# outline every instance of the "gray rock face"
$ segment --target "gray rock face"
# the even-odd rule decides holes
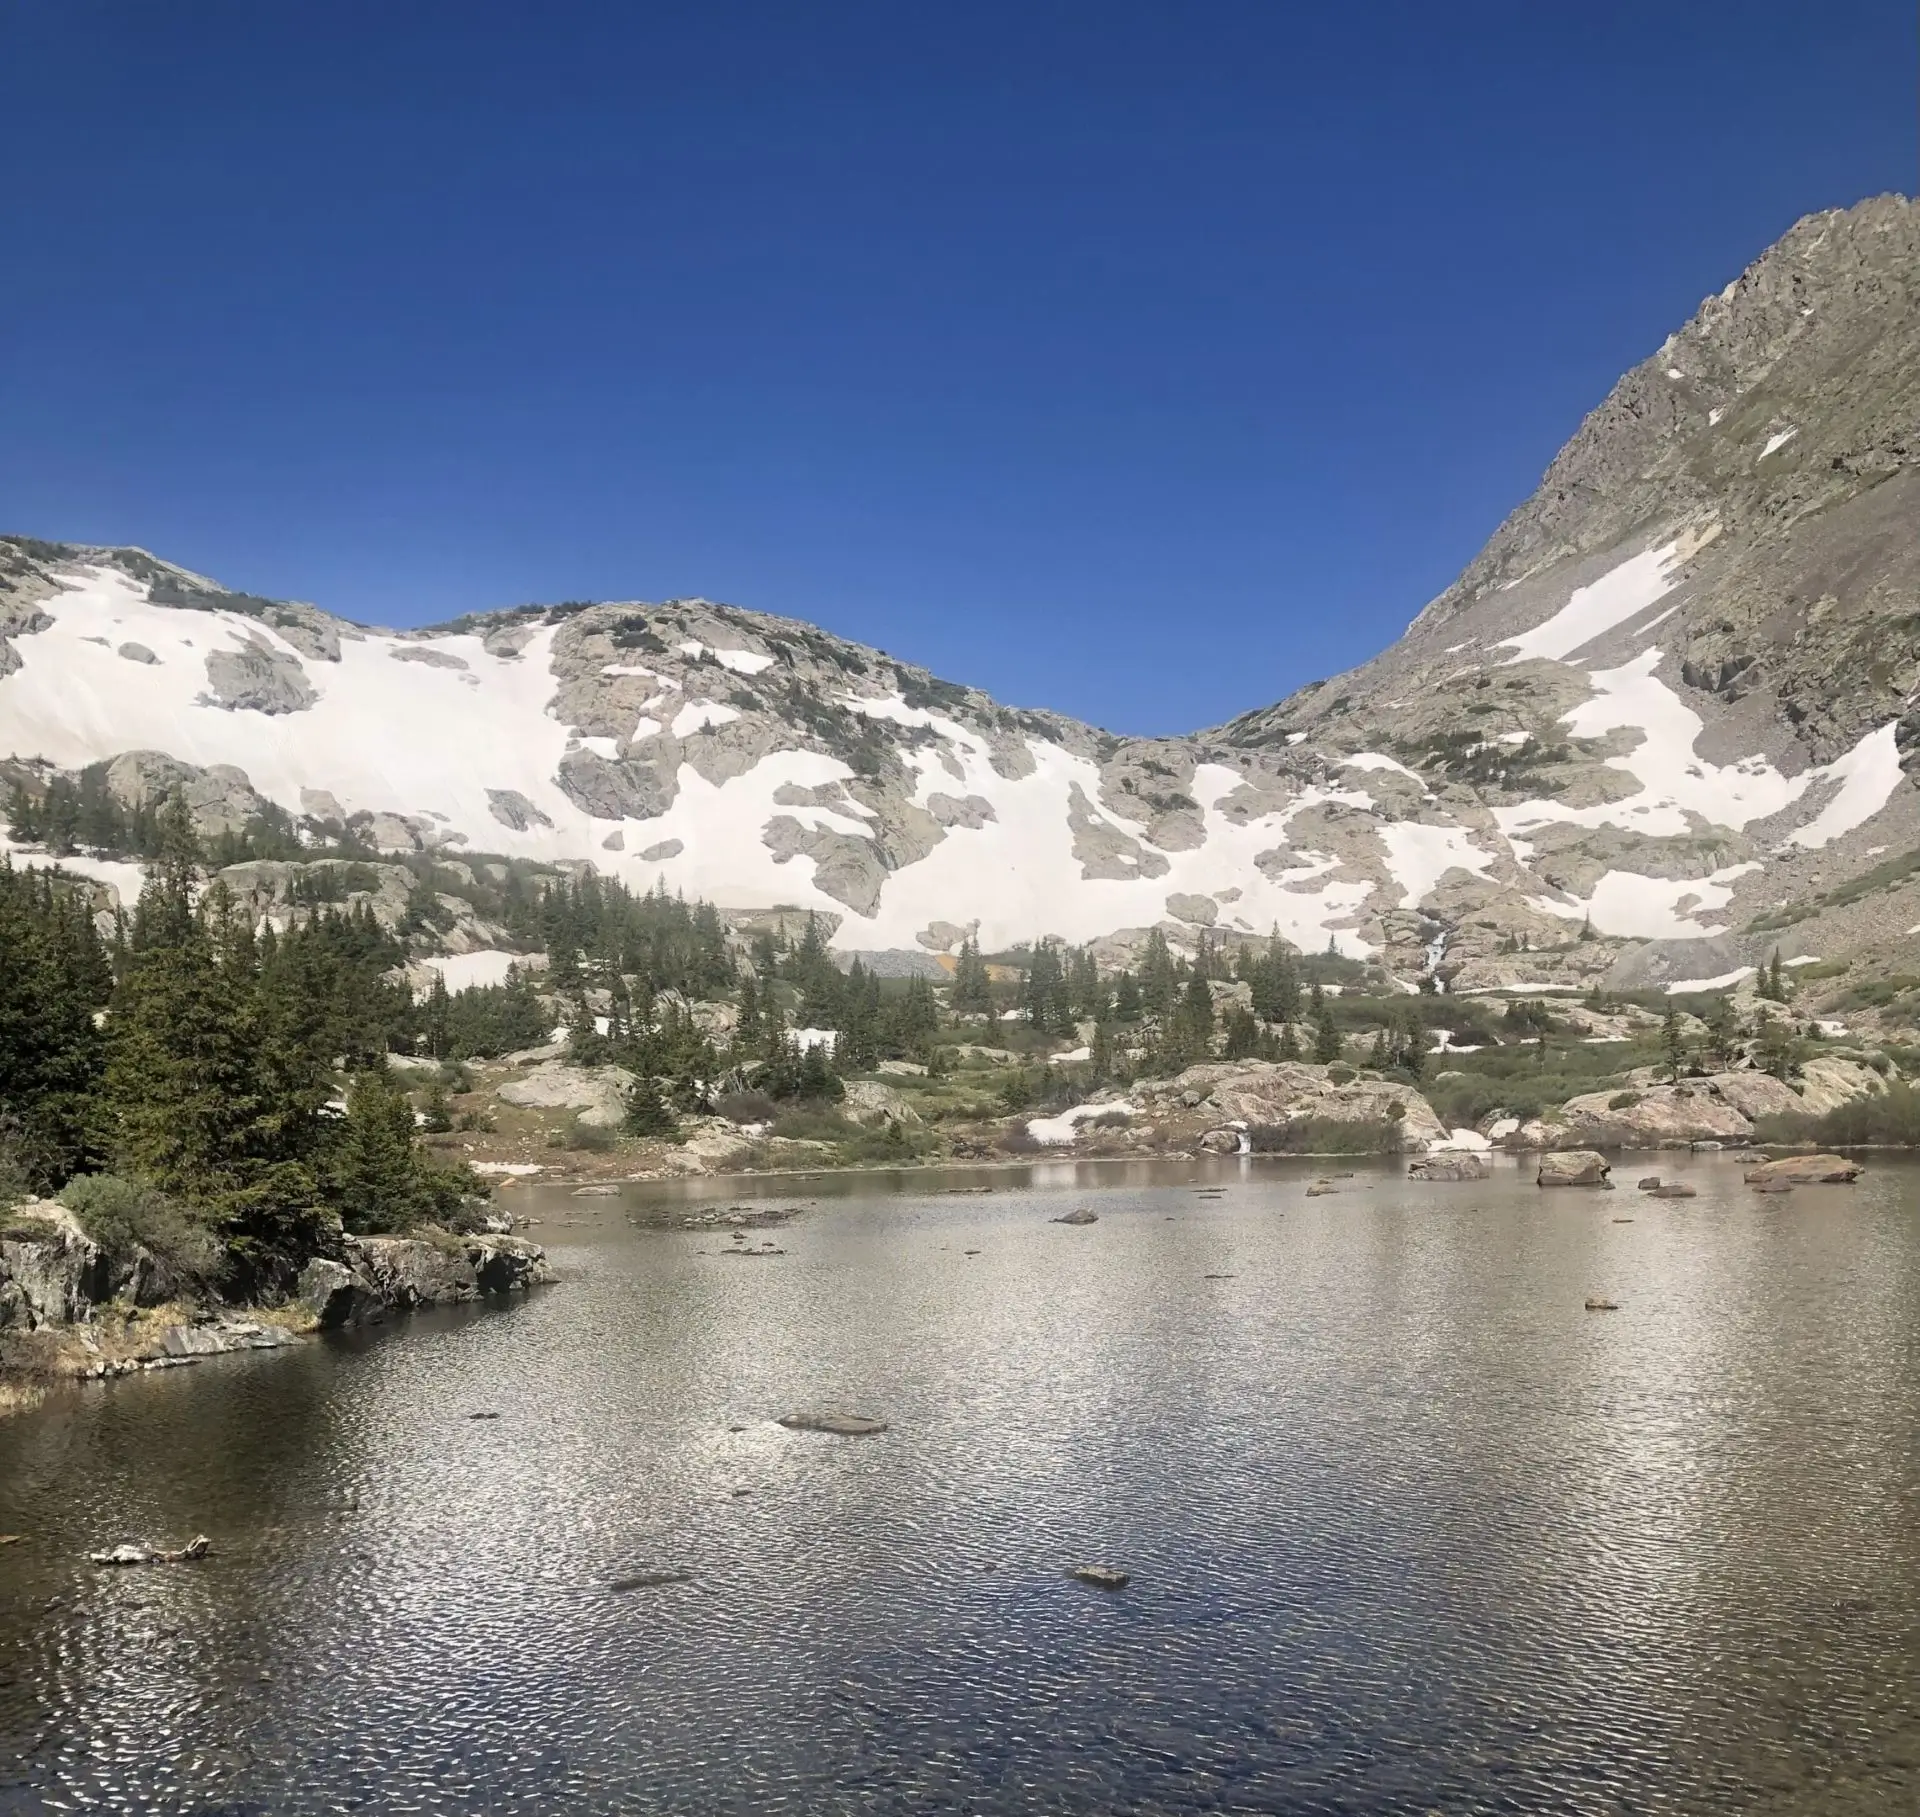
[[[436,1230],[410,1236],[345,1237],[342,1261],[316,1257],[303,1271],[296,1288],[296,1300],[324,1329],[378,1321],[388,1310],[402,1312],[428,1306],[470,1303],[483,1298],[527,1291],[556,1278],[540,1246],[526,1239],[484,1230],[458,1236]]]
[[[318,1257],[309,1262],[298,1278],[294,1299],[314,1318],[320,1329],[333,1329],[376,1319],[385,1309],[371,1280],[338,1261]]]
[[[184,798],[197,833],[204,837],[217,837],[223,833],[239,833],[270,805],[252,786],[246,772],[228,764],[199,768],[157,751],[126,751],[108,762],[105,779],[109,793],[126,807],[157,806],[176,793]]]
[[[517,790],[488,788],[486,792],[491,813],[497,821],[515,831],[523,831],[535,826],[550,828],[553,824],[552,819],[535,806],[524,794]]]
[[[578,1110],[581,1123],[597,1127],[618,1127],[625,1118],[627,1099],[635,1077],[620,1067],[577,1067],[556,1061],[536,1065],[526,1077],[500,1085],[497,1095],[506,1103],[535,1108]]]
[[[651,758],[630,756],[614,762],[589,749],[569,752],[561,760],[555,780],[566,795],[585,811],[599,818],[648,820],[666,812],[678,792],[677,775],[672,769]]]
[[[249,710],[272,716],[304,711],[318,698],[298,657],[256,641],[239,650],[214,650],[205,659],[211,702],[232,711]]]
[[[9,1211],[0,1211],[0,1329],[29,1330],[84,1321],[108,1293],[106,1259],[65,1207],[53,1201],[31,1200]]]
[[[767,822],[762,841],[780,863],[802,854],[814,859],[813,880],[817,888],[861,915],[871,915],[877,907],[887,872],[878,849],[871,840],[816,826],[805,826],[792,816],[778,815]]]

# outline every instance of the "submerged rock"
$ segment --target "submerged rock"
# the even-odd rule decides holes
[[[1097,1216],[1092,1210],[1083,1207],[1049,1220],[1057,1224],[1076,1226],[1090,1225],[1098,1221]]]
[[[1610,1170],[1610,1164],[1598,1152],[1576,1149],[1545,1154],[1541,1159],[1536,1177],[1538,1186],[1598,1186],[1606,1183]]]
[[[1603,1298],[1595,1297],[1588,1297],[1584,1303],[1584,1309],[1591,1312],[1613,1311],[1620,1309],[1617,1303]]]
[[[817,1432],[845,1436],[871,1436],[889,1431],[888,1423],[881,1419],[829,1411],[801,1411],[779,1417],[777,1423],[788,1430]]]
[[[1690,1199],[1698,1196],[1695,1187],[1679,1182],[1669,1182],[1652,1189],[1650,1196],[1656,1199],[1669,1200]]]
[[[1110,1567],[1094,1565],[1083,1565],[1070,1568],[1069,1575],[1078,1581],[1100,1589],[1116,1591],[1127,1587],[1131,1580],[1129,1574]]]

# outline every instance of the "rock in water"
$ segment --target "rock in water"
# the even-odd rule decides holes
[[[1537,1184],[1542,1187],[1557,1186],[1598,1186],[1605,1183],[1610,1172],[1610,1165],[1599,1153],[1589,1150],[1571,1150],[1543,1155],[1537,1174]]]
[[[1081,1582],[1104,1590],[1116,1591],[1127,1587],[1130,1582],[1130,1574],[1106,1566],[1084,1565],[1071,1568],[1068,1575]]]
[[[1055,1218],[1049,1221],[1059,1224],[1075,1226],[1090,1225],[1098,1221],[1097,1214],[1086,1208],[1079,1208],[1071,1212]]]
[[[1832,1154],[1782,1157],[1751,1169],[1744,1176],[1748,1184],[1757,1186],[1779,1184],[1789,1185],[1854,1182],[1864,1170],[1860,1163]]]
[[[210,1551],[210,1541],[203,1535],[199,1535],[177,1550],[160,1549],[146,1544],[127,1543],[87,1554],[89,1562],[100,1566],[125,1566],[197,1562],[204,1559]]]
[[[1437,1153],[1415,1158],[1408,1167],[1408,1179],[1438,1182],[1474,1182],[1490,1179],[1490,1169],[1485,1159],[1477,1153],[1453,1151]]]
[[[1655,1175],[1641,1178],[1637,1183],[1637,1189],[1644,1192],[1652,1192],[1658,1190],[1662,1183],[1661,1176]]]
[[[1678,1182],[1669,1182],[1652,1190],[1650,1197],[1665,1200],[1690,1199],[1698,1196],[1695,1187]]]
[[[1617,1303],[1603,1298],[1595,1297],[1588,1297],[1584,1303],[1584,1309],[1591,1312],[1613,1311],[1620,1309]]]
[[[780,1417],[777,1423],[790,1430],[819,1432],[845,1436],[871,1436],[889,1431],[888,1422],[876,1418],[833,1412],[801,1411]]]

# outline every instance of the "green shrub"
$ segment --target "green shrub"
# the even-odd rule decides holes
[[[218,1276],[223,1258],[220,1244],[204,1222],[174,1200],[143,1184],[114,1175],[82,1175],[67,1183],[59,1199],[73,1214],[82,1229],[117,1266],[129,1263],[142,1248],[152,1256],[164,1277],[179,1291],[206,1286]]]
[[[1607,1109],[1616,1111],[1629,1109],[1642,1101],[1642,1095],[1639,1091],[1629,1089],[1615,1094],[1607,1100]]]
[[[1329,1066],[1327,1076],[1330,1083],[1338,1086],[1353,1082],[1359,1076],[1353,1067],[1343,1063],[1335,1063]]]
[[[547,1143],[550,1148],[578,1152],[608,1152],[616,1146],[614,1131],[604,1127],[585,1123],[577,1114],[562,1127],[549,1132]]]
[[[838,1111],[815,1107],[796,1106],[783,1112],[774,1122],[769,1134],[779,1139],[821,1141],[837,1143],[856,1137],[861,1133],[858,1127]]]
[[[1389,1119],[1347,1121],[1309,1118],[1279,1125],[1255,1124],[1248,1131],[1250,1148],[1254,1154],[1385,1154],[1398,1152],[1402,1142],[1401,1122]]]
[[[1903,1084],[1894,1084],[1884,1093],[1843,1104],[1822,1115],[1792,1113],[1755,1120],[1756,1137],[1762,1141],[1788,1143],[1811,1142],[1824,1146],[1889,1146],[1920,1147],[1920,1092]]]

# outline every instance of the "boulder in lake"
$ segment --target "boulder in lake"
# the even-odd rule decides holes
[[[1600,1186],[1607,1183],[1610,1166],[1603,1156],[1592,1150],[1576,1149],[1549,1153],[1542,1156],[1536,1177],[1538,1186]]]
[[[1073,1226],[1081,1226],[1090,1225],[1098,1221],[1097,1216],[1092,1210],[1082,1207],[1050,1220],[1054,1223]]]
[[[1662,1180],[1660,1175],[1641,1177],[1637,1184],[1637,1189],[1644,1192],[1650,1192],[1657,1191],[1661,1186]]]
[[[1755,1186],[1775,1184],[1797,1185],[1835,1183],[1853,1183],[1864,1170],[1860,1163],[1831,1153],[1791,1156],[1766,1162],[1748,1171],[1744,1176],[1747,1183]]]
[[[1490,1170],[1485,1158],[1476,1152],[1443,1151],[1415,1158],[1408,1167],[1408,1179],[1436,1182],[1476,1182],[1490,1179]]]
[[[1676,1181],[1666,1183],[1652,1190],[1650,1197],[1665,1200],[1690,1199],[1698,1196],[1695,1187]]]
[[[1590,1312],[1603,1312],[1620,1310],[1617,1303],[1601,1297],[1588,1297],[1584,1303],[1584,1309]]]
[[[1071,1568],[1068,1574],[1078,1581],[1099,1589],[1115,1591],[1123,1589],[1131,1582],[1130,1574],[1110,1567],[1095,1565],[1084,1565]]]

